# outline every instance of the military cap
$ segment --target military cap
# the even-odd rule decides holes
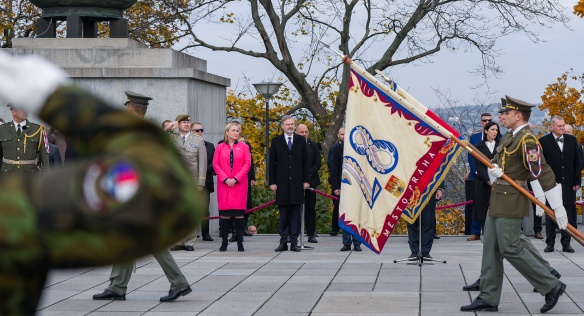
[[[530,113],[535,105],[533,104],[528,103],[524,101],[510,97],[506,95],[505,98],[505,105],[500,111],[500,112],[504,112],[512,110],[515,110],[523,112]]]
[[[501,98],[501,107],[498,112],[498,113],[502,113],[506,111],[505,109],[506,105],[506,100],[505,98]]]
[[[177,116],[175,120],[178,122],[185,121],[189,121],[191,120],[189,115],[187,114],[181,114]]]
[[[127,96],[127,100],[125,104],[132,103],[143,105],[147,106],[149,101],[153,98],[130,91],[124,91]]]

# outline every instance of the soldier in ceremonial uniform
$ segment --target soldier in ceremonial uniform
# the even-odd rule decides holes
[[[180,297],[188,294],[192,291],[188,282],[168,249],[164,249],[159,252],[153,253],[154,257],[160,265],[171,285],[168,295],[160,298],[160,302],[168,302],[173,301]],[[123,263],[113,264],[110,276],[110,284],[108,288],[101,293],[93,295],[93,300],[125,300],[127,287],[133,271],[134,261],[128,261]],[[148,107],[148,103],[153,98],[132,92],[126,91],[127,98],[126,105],[127,112],[131,113],[143,119]],[[196,195],[194,190],[190,192],[181,189],[181,194]],[[165,205],[159,205],[160,211],[164,211]]]
[[[207,168],[207,158],[205,142],[202,137],[191,132],[190,116],[187,114],[181,114],[176,117],[176,122],[178,122],[178,133],[172,133],[171,138],[173,143],[193,177],[197,186],[198,191],[202,191],[205,187]],[[171,248],[171,251],[185,250],[188,251],[194,251],[194,244],[197,238],[197,233],[195,229],[191,234],[187,236],[184,240],[180,241]]]
[[[104,102],[73,86],[63,71],[36,56],[16,57],[0,52],[0,101],[35,114],[70,137],[78,150],[79,160],[52,172],[35,175],[25,172],[9,172],[0,178],[0,315],[34,315],[48,271],[53,268],[75,268],[102,265],[128,260],[164,249],[191,231],[197,225],[197,213],[201,211],[198,196],[186,193],[194,190],[195,185],[167,137],[154,125],[108,106]]]
[[[538,292],[545,295],[545,302],[540,311],[545,313],[554,307],[567,286],[561,282],[527,249],[521,245],[521,228],[522,218],[529,215],[529,200],[507,182],[500,178],[504,173],[527,190],[527,180],[530,180],[536,197],[541,200],[547,200],[555,213],[558,226],[564,230],[567,226],[567,216],[562,201],[561,186],[555,183],[554,174],[543,158],[539,144],[528,125],[531,109],[534,105],[506,96],[506,105],[502,113],[506,125],[511,131],[502,138],[494,159],[494,165],[488,171],[493,183],[489,209],[486,221],[480,283],[480,294],[470,305],[462,306],[460,311],[497,311],[500,300],[503,278],[503,259],[507,260],[516,269],[533,285]]]
[[[0,126],[0,155],[1,159],[0,164],[2,174],[15,171],[38,172],[42,169],[49,170],[49,163],[48,154],[45,145],[45,127],[28,121],[28,113],[22,109],[9,105],[13,116],[13,121]]]
[[[548,271],[557,278],[560,280],[561,274],[550,265],[549,262],[544,259],[532,243],[530,239],[525,236],[521,230],[520,239],[521,247],[522,247],[529,252],[541,263],[545,266]],[[507,128],[505,117],[503,113],[507,112],[506,105],[506,99],[501,97],[502,107],[498,112],[499,114],[500,126]],[[463,286],[464,291],[480,291],[480,278],[471,284]],[[530,130],[533,131],[531,123],[529,123]],[[542,214],[535,217],[541,219]],[[507,134],[508,133],[512,133],[512,130],[508,130]],[[533,292],[538,292],[535,288]],[[544,193],[541,191],[540,195]],[[535,207],[534,210],[535,213]]]

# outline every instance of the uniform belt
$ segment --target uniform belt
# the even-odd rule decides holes
[[[33,160],[17,160],[17,161],[5,158],[2,158],[2,162],[4,163],[16,165],[26,165],[35,164],[38,162],[38,158],[37,158]]]
[[[511,185],[510,183],[506,181],[501,179],[497,179],[495,182],[496,184],[505,185]],[[527,185],[527,181],[525,180],[516,180],[513,182],[515,182],[521,186],[525,186]]]

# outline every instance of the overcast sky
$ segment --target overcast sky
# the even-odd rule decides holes
[[[431,63],[423,63],[419,62],[387,69],[386,73],[426,106],[431,107],[438,103],[434,88],[450,94],[451,99],[458,100],[462,104],[475,104],[479,100],[487,103],[496,102],[505,94],[534,103],[541,103],[541,96],[549,83],[555,82],[557,77],[572,67],[576,73],[584,73],[584,20],[572,14],[576,0],[561,2],[567,7],[572,20],[569,24],[570,30],[560,24],[551,28],[531,27],[546,42],[534,44],[523,34],[515,34],[498,40],[496,47],[503,54],[496,59],[503,71],[498,78],[491,78],[488,83],[491,91],[496,91],[496,95],[487,94],[487,87],[475,88],[484,80],[471,73],[481,62],[481,55],[475,51],[462,51],[452,52],[444,49],[431,57]],[[193,55],[207,60],[208,72],[232,79],[232,88],[242,88],[242,77],[248,77],[251,82],[274,80],[279,74],[272,65],[265,60],[244,56],[237,53],[214,52],[206,49],[198,49]]]

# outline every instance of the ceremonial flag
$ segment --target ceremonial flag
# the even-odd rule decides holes
[[[377,253],[381,252],[399,218],[403,216],[408,222],[413,223],[446,174],[447,171],[462,149],[448,136],[461,137],[456,131],[394,83],[387,87],[357,65],[351,62],[351,69],[345,128],[345,135],[339,215],[339,224],[343,229],[362,241],[365,245]]]

